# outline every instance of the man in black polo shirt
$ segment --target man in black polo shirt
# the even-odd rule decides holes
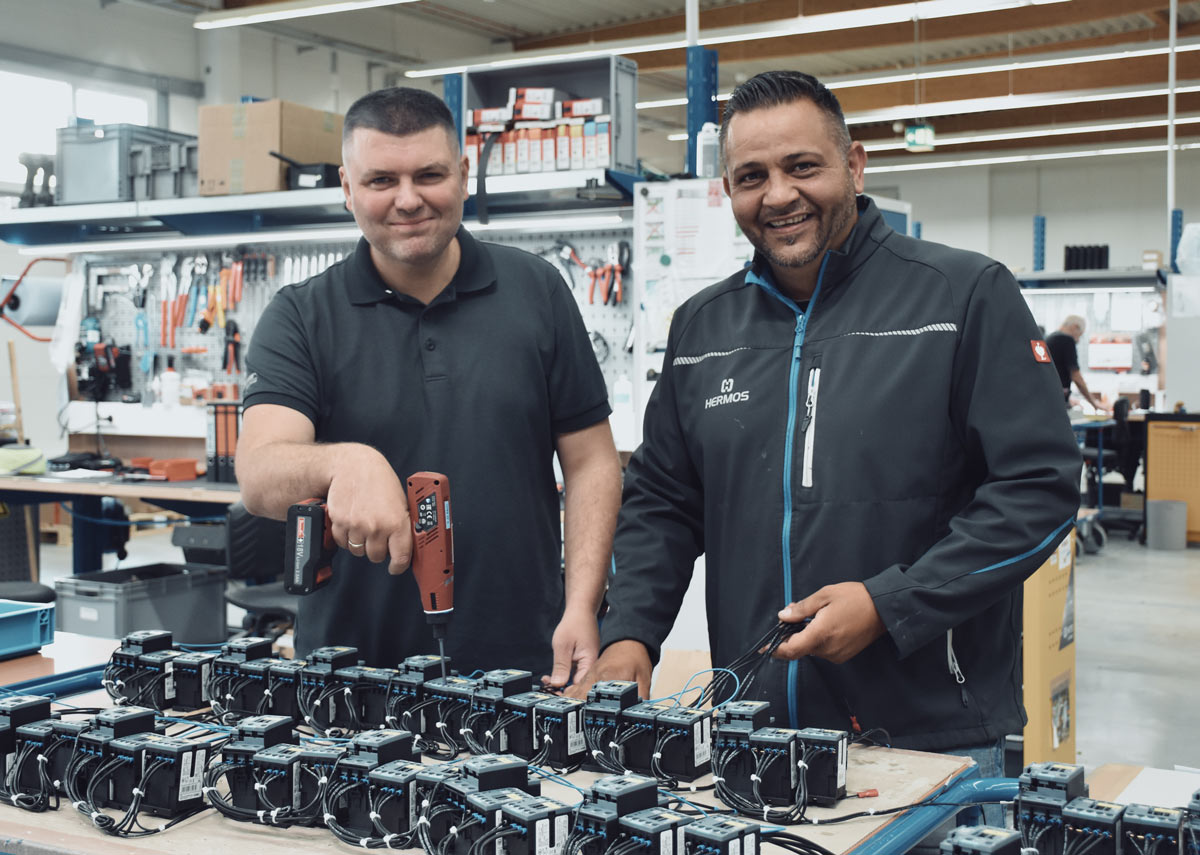
[[[449,110],[435,95],[400,87],[371,93],[352,105],[344,121],[342,182],[347,204],[364,235],[353,255],[306,282],[280,289],[251,337],[236,472],[250,512],[282,520],[291,504],[315,496],[326,497],[337,550],[332,584],[301,601],[297,624],[297,654],[328,644],[356,645],[370,665],[394,666],[402,657],[435,650],[412,580],[402,576],[412,549],[403,478],[418,470],[442,471],[450,479],[455,528],[456,608],[448,629],[447,651],[460,671],[510,666],[550,674],[549,683],[560,686],[589,667],[598,652],[596,613],[604,586],[619,496],[620,469],[608,423],[607,391],[573,297],[554,267],[514,248],[478,243],[461,225],[468,173]],[[560,566],[559,507],[552,458],[557,451],[565,481],[565,578]]]
[[[1081,373],[1077,350],[1077,343],[1081,338],[1086,328],[1086,320],[1078,315],[1068,315],[1058,330],[1046,338],[1046,343],[1062,386],[1065,400],[1069,401],[1071,383],[1074,382],[1086,400],[1099,410],[1104,410],[1103,404],[1090,391]]]

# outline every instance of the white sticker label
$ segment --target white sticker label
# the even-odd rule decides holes
[[[741,845],[740,840],[734,839],[729,842],[728,850],[730,855],[741,855]]]
[[[336,716],[336,701],[337,695],[331,695],[328,701],[329,710],[328,719],[329,724],[332,724]]]
[[[694,742],[694,765],[698,766],[709,761],[711,757],[711,718],[706,717],[693,726]]]
[[[495,843],[495,855],[504,855],[503,844],[503,838],[498,838]],[[498,827],[503,823],[502,814],[502,810],[497,810],[494,815],[494,827]]]
[[[584,752],[586,748],[584,733],[580,725],[581,714],[579,710],[567,713],[567,751],[568,755],[572,755]]]
[[[535,821],[535,855],[552,855],[553,850],[550,844],[550,821],[546,819]]]
[[[505,753],[508,749],[508,741],[507,728],[500,730],[499,737],[499,753]],[[496,846],[500,846],[500,841],[498,841]]]
[[[301,805],[301,776],[299,766],[299,756],[291,765],[292,787],[292,806],[293,810],[298,810]]]
[[[846,782],[848,752],[847,741],[847,737],[843,736],[839,741],[838,745],[837,768],[837,786],[840,788],[845,786]]]
[[[537,717],[536,712],[530,716],[532,739],[532,747],[535,751],[539,750],[539,736],[538,729],[536,726],[536,719]]]
[[[205,754],[205,749],[199,749],[196,751],[185,754],[181,760],[181,769],[179,789],[179,801],[200,798],[202,791]]]
[[[8,753],[5,757],[5,773],[12,769],[16,756],[15,751]]]
[[[204,662],[201,667],[201,700],[206,701],[210,700],[209,691],[209,684],[212,662]]]
[[[793,791],[797,788],[799,767],[796,757],[796,742],[794,739],[789,745],[789,764],[791,772],[791,788]]]
[[[673,855],[674,845],[673,831],[669,830],[660,833],[660,851],[659,855]]]
[[[562,852],[569,832],[569,818],[566,814],[555,817],[555,827],[554,842],[552,851],[557,855]]]
[[[745,855],[755,855],[757,848],[757,840],[755,834],[752,833],[747,835],[745,839],[746,843],[745,850]]]
[[[85,606],[79,606],[78,615],[81,620],[92,622],[97,622],[99,619],[99,612],[96,608]]]
[[[176,689],[175,680],[173,672],[173,662],[168,660],[164,664],[164,698],[166,702],[174,701],[176,697]]]

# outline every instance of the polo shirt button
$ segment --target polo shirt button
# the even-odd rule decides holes
[[[427,350],[431,351],[435,350],[436,346],[435,342],[431,337],[425,341],[425,346]]]

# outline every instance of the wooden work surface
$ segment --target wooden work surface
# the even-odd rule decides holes
[[[251,852],[255,855],[293,855],[299,847],[308,852],[348,852],[351,848],[323,829],[294,828],[282,830],[232,821],[209,809],[160,835],[129,839],[108,836],[97,830],[64,800],[60,810],[36,814],[8,806],[0,807],[0,852],[16,855],[43,855],[47,853],[171,853],[175,855],[213,855],[217,853]],[[865,746],[851,746],[847,774],[847,792],[877,789],[880,796],[865,800],[850,797],[833,809],[809,806],[807,816],[821,820],[869,809],[877,811],[924,800],[966,770],[970,762],[962,757]],[[37,654],[0,663],[0,685],[106,663],[118,641],[57,632],[54,642]],[[794,826],[792,830],[838,853],[854,850],[897,816],[865,817],[842,824]],[[579,793],[557,782],[545,780],[542,794],[571,805],[579,801]],[[69,698],[72,706],[111,707],[107,694],[100,690]],[[569,776],[570,782],[584,788],[599,775],[580,771]],[[711,804],[712,791],[693,794],[683,789],[682,796]],[[162,821],[143,814],[143,821],[149,828]]]
[[[47,475],[43,476],[10,476],[0,477],[0,493],[7,491],[39,492],[50,494],[65,494],[145,499],[152,502],[156,499],[230,504],[239,500],[240,496],[238,485],[199,480],[171,482],[157,481],[123,481],[113,477],[102,479],[74,480]]]

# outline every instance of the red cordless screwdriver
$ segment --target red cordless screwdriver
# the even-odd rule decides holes
[[[420,592],[421,604],[438,644],[444,679],[446,675],[444,642],[448,620],[453,610],[454,576],[452,525],[448,479],[444,474],[429,472],[417,472],[407,479],[409,512],[413,530],[413,549],[412,570]]]

